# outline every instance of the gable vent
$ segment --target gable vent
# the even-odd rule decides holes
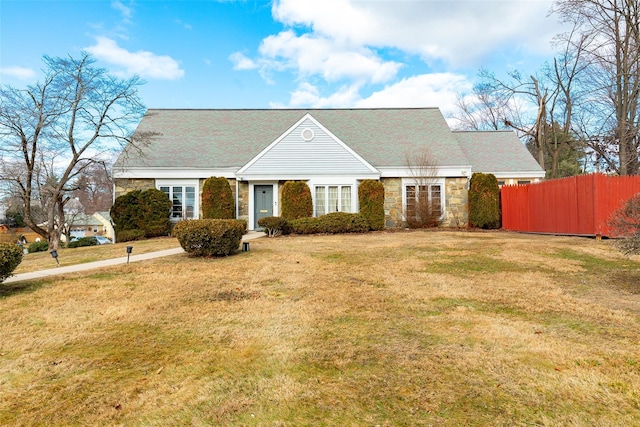
[[[313,140],[314,136],[314,134],[313,130],[309,128],[304,128],[306,129],[302,130],[302,136],[303,140],[308,142],[309,141]]]

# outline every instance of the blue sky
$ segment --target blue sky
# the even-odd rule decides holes
[[[148,108],[276,108],[439,107],[446,113],[452,109],[456,93],[465,93],[471,87],[481,66],[500,74],[515,68],[531,73],[552,56],[551,38],[562,30],[556,16],[549,16],[550,1],[424,0],[373,0],[173,1],[129,0],[59,1],[2,0],[0,4],[0,83],[21,87],[38,80],[43,56],[78,56],[82,49],[93,53],[99,65],[120,76],[138,74],[147,82],[141,89],[142,100]]]

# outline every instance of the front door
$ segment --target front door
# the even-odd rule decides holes
[[[254,216],[255,220],[254,229],[259,228],[258,221],[260,218],[273,216],[273,185],[256,185],[254,188]]]

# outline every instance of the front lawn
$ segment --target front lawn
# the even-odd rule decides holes
[[[299,425],[384,426],[445,425],[517,425],[628,426],[640,424],[640,262],[622,257],[607,241],[498,232],[477,233],[416,231],[328,236],[293,236],[251,241],[251,251],[220,259],[196,259],[181,255],[32,282],[0,285],[0,425],[199,425],[295,426]]]

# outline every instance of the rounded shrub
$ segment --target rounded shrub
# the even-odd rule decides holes
[[[282,209],[281,216],[289,221],[301,218],[310,217],[313,215],[313,204],[311,192],[309,186],[303,181],[287,181],[283,184],[282,191]]]
[[[381,181],[371,180],[364,180],[358,185],[359,212],[366,220],[372,230],[383,230],[385,226],[384,197],[384,186]]]
[[[232,254],[238,250],[244,231],[244,224],[240,221],[235,220],[213,219],[203,219],[199,220],[187,220],[179,222],[173,229],[173,234],[178,240],[185,251],[192,256],[210,257],[219,256],[227,256]]]
[[[334,212],[314,218],[301,218],[290,222],[293,231],[298,234],[328,234],[351,233],[361,233],[368,232],[370,228],[369,224],[363,216],[357,213]]]
[[[49,246],[47,241],[46,240],[42,240],[33,243],[28,246],[28,251],[29,253],[42,252],[47,251]]]
[[[23,257],[23,250],[20,246],[10,243],[0,243],[0,283],[12,275],[13,272],[21,262]]]
[[[204,219],[231,219],[235,218],[235,203],[230,185],[227,179],[223,177],[211,177],[205,180],[202,190],[202,213]]]
[[[472,226],[487,229],[495,229],[500,228],[500,211],[499,186],[496,177],[492,174],[474,173],[470,181],[469,198],[469,221]]]
[[[270,237],[275,237],[279,235],[285,235],[291,233],[291,227],[289,223],[285,218],[279,217],[263,217],[258,220],[258,225],[264,228],[265,233]]]

